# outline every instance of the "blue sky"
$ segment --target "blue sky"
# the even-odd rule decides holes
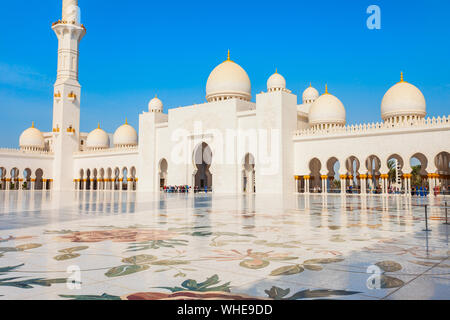
[[[288,88],[298,95],[311,83],[322,93],[327,82],[331,93],[336,95],[346,106],[348,123],[380,121],[380,101],[390,86],[399,81],[400,71],[405,71],[405,80],[418,86],[426,96],[429,116],[449,114],[450,106],[450,28],[448,22],[450,11],[450,0],[415,1],[411,0],[368,1],[362,0],[348,1],[282,1],[152,1],[80,0],[81,18],[87,29],[87,34],[81,44],[80,69],[80,82],[82,86],[82,131],[95,129],[99,120],[105,130],[112,132],[128,117],[129,122],[137,127],[139,113],[146,109],[148,101],[156,94],[164,101],[165,109],[204,102],[206,80],[212,69],[226,59],[227,49],[231,50],[232,59],[245,68],[252,82],[253,96],[265,89],[267,78],[277,69],[287,80]],[[52,111],[52,87],[56,74],[57,42],[50,25],[61,17],[61,0],[42,0],[12,1],[0,0],[0,127],[0,146],[17,147],[19,134],[34,120],[42,131],[51,131]],[[382,16],[382,30],[370,30],[366,27],[367,7],[372,4],[380,5]]]

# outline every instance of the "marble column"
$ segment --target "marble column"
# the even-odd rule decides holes
[[[328,179],[328,176],[327,175],[323,175],[321,176],[322,186],[322,193],[324,194],[328,193],[327,183]]]
[[[133,191],[132,180],[133,179],[129,178],[127,180],[127,192],[129,193]]]
[[[428,175],[429,191],[429,196],[434,197],[434,188],[435,186],[434,181],[435,183],[434,175],[435,174],[431,173],[429,174]]]
[[[380,176],[382,183],[382,194],[386,195],[387,193],[388,195],[388,189],[387,180],[388,176],[387,174],[383,174]]]
[[[360,176],[361,195],[362,193],[363,195],[367,194],[366,185],[367,185],[366,178],[367,180],[367,175],[363,174],[361,175]]]

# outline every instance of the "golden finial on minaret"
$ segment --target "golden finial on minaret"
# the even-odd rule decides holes
[[[228,48],[228,54],[227,61],[231,61],[230,55],[230,51]]]
[[[404,74],[402,70],[401,74],[401,78],[400,82],[404,82]]]

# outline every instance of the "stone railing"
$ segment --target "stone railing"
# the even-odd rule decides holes
[[[76,152],[74,152],[74,155],[99,155],[104,154],[125,153],[133,153],[138,151],[138,146],[131,146],[127,147],[126,146],[122,147],[118,147],[103,149],[91,150],[87,150]]]
[[[418,128],[433,128],[450,127],[450,115],[448,116],[409,120],[405,120],[395,123],[383,122],[354,125],[349,125],[340,127],[338,126],[326,129],[314,128],[299,130],[294,133],[294,138],[298,137],[318,135],[345,134],[360,134],[384,131],[388,131],[393,129]]]
[[[25,155],[43,155],[52,156],[53,154],[54,153],[49,151],[35,150],[25,150],[9,148],[0,148],[0,154],[6,154]]]

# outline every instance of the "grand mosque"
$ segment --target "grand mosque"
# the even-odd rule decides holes
[[[421,91],[401,75],[400,81],[391,87],[381,100],[381,122],[347,125],[345,105],[327,87],[322,94],[310,85],[300,97],[288,88],[285,78],[276,71],[267,81],[267,90],[252,97],[250,76],[230,56],[213,70],[207,80],[205,103],[169,109],[168,113],[163,113],[163,102],[157,97],[153,98],[139,116],[139,128],[134,128],[126,122],[113,133],[105,132],[100,125],[89,133],[80,131],[81,88],[78,75],[79,65],[79,45],[87,30],[78,20],[78,0],[63,0],[63,17],[51,26],[58,40],[58,64],[53,96],[53,126],[43,131],[34,123],[20,135],[18,149],[0,149],[0,190],[54,190],[58,191],[81,190],[123,190],[127,192],[158,192],[167,185],[185,185],[218,193],[279,193],[346,192],[350,188],[359,194],[378,193],[386,194],[394,189],[406,195],[411,194],[413,170],[419,169],[418,175],[423,186],[433,190],[447,188],[450,182],[450,116],[427,118],[426,100]]]

